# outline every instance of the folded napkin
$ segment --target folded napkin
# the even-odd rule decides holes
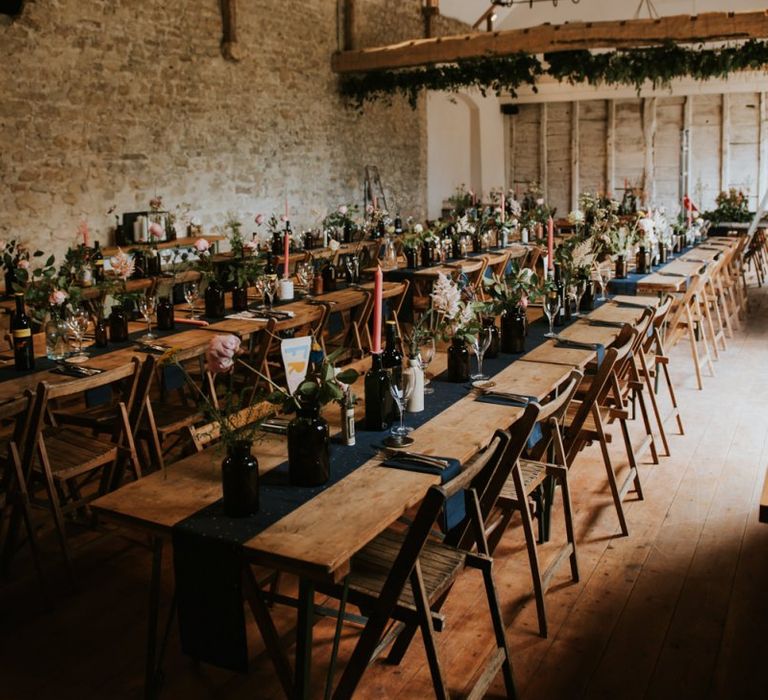
[[[80,378],[88,377],[100,374],[104,370],[93,368],[88,368],[75,365],[59,365],[49,370],[50,372],[58,374]]]
[[[592,344],[560,338],[556,338],[556,343],[557,347],[571,348],[592,350],[596,352],[597,358],[597,364],[600,365],[603,360],[605,352],[605,346],[598,343]]]
[[[461,472],[461,463],[455,459],[436,457],[436,459],[444,459],[448,462],[448,466],[442,469],[436,466],[431,466],[403,456],[393,456],[382,462],[382,466],[416,472],[439,475],[443,484],[449,481]],[[465,497],[463,492],[459,492],[446,501],[440,523],[442,529],[446,533],[463,522],[466,515]]]
[[[491,393],[478,396],[475,400],[479,402],[500,405],[525,407],[528,402],[534,402],[538,401],[538,397],[528,396],[519,398],[510,396],[509,397]],[[535,425],[527,443],[528,448],[531,449],[540,441],[543,436],[541,426],[537,423]]]
[[[602,327],[623,328],[624,325],[627,325],[623,322],[617,321],[612,321],[596,319],[587,319],[590,326]]]
[[[615,302],[620,308],[639,308],[646,309],[651,307],[648,304],[640,302],[637,302],[623,301]]]
[[[202,327],[208,326],[209,322],[202,319],[182,318],[176,317],[174,320],[175,323],[195,326]]]
[[[674,277],[688,278],[688,275],[683,273],[668,272],[662,271],[658,271],[660,272],[656,273],[663,276]]]

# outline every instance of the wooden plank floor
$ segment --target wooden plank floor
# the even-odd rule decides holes
[[[629,496],[626,507],[631,536],[621,538],[598,450],[591,447],[580,456],[571,473],[581,580],[572,584],[565,565],[556,576],[547,597],[550,638],[540,639],[520,523],[511,528],[497,551],[496,574],[520,691],[526,700],[561,698],[767,698],[768,686],[768,525],[758,523],[758,504],[768,457],[768,290],[751,290],[752,316],[715,365],[717,377],[705,377],[704,392],[696,391],[690,358],[682,344],[672,351],[672,368],[687,434],[670,433],[672,455],[654,466],[646,454],[641,461],[645,501]],[[0,589],[0,697],[4,700],[27,698],[139,698],[142,692],[144,633],[150,565],[148,550],[117,535],[77,537],[78,591],[71,591],[54,570],[54,609],[44,609],[28,562],[21,558],[13,580]],[[254,662],[250,675],[240,676],[192,664],[179,653],[175,628],[170,637],[163,698],[282,698],[252,623],[248,631]],[[445,606],[448,627],[438,640],[452,690],[461,695],[491,644],[480,579],[472,572],[460,580]],[[433,693],[419,637],[402,664],[394,668],[378,661],[365,673],[360,698],[425,698]],[[334,623],[326,618],[316,626],[317,650],[313,672],[320,697]],[[294,612],[280,607],[276,619],[286,642],[290,646]],[[350,624],[345,629],[339,666],[347,659],[359,630]],[[561,510],[555,507],[552,538],[554,546],[564,537]],[[166,556],[165,599],[170,600],[170,560]],[[497,678],[490,696],[504,697],[503,683]],[[623,464],[619,440],[611,450],[618,463]],[[55,542],[46,537],[45,548],[55,556]],[[295,581],[286,581],[284,592],[295,591]],[[552,547],[541,549],[545,560]]]

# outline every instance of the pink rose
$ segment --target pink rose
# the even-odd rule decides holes
[[[161,238],[164,234],[164,230],[162,226],[157,222],[153,222],[148,226],[148,231],[151,236],[155,238]]]
[[[209,342],[206,354],[207,369],[213,373],[225,373],[231,370],[234,365],[234,357],[240,347],[241,341],[236,335],[215,335]]]
[[[345,205],[341,205],[338,210],[341,215],[346,215],[348,212],[348,207]]]
[[[258,252],[259,248],[259,240],[251,240],[244,243],[244,248],[250,252],[254,253]]]
[[[520,308],[524,310],[528,307],[529,301],[527,296],[523,295],[522,297],[521,295],[520,305],[519,303]]]
[[[0,250],[5,249],[6,245],[6,241],[2,239],[0,239]]]
[[[194,244],[195,249],[201,253],[206,252],[210,249],[210,244],[208,240],[204,238],[198,238]]]
[[[256,224],[257,225],[261,225],[264,221],[264,215],[260,213],[258,214],[257,214],[254,220]]]
[[[49,299],[49,303],[57,306],[63,304],[67,300],[68,296],[66,292],[62,290],[56,289],[50,294]]]
[[[18,267],[25,270],[29,269],[30,265],[29,261],[25,259],[23,259],[18,262]]]
[[[280,221],[284,223],[287,221],[288,221],[288,217],[285,215],[281,215],[280,217]]]
[[[368,204],[366,208],[366,210],[368,214],[372,214],[374,212],[374,208],[372,204]]]

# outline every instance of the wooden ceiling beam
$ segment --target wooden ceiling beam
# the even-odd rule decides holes
[[[584,49],[626,48],[659,44],[668,41],[684,43],[736,40],[768,37],[768,11],[739,12],[717,12],[703,13],[696,16],[684,15],[647,19],[579,23],[547,24],[531,28],[469,34],[414,40],[392,45],[352,51],[338,52],[332,57],[332,69],[338,73],[363,72],[451,62],[461,59],[509,55],[517,52],[540,53]]]

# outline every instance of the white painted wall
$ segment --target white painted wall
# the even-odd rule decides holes
[[[430,91],[427,98],[428,167],[427,188],[428,218],[439,217],[444,202],[461,184],[479,194],[505,185],[505,160],[507,156],[506,132],[504,118],[501,113],[499,100],[494,96],[484,97],[478,93],[463,93],[456,95]]]

